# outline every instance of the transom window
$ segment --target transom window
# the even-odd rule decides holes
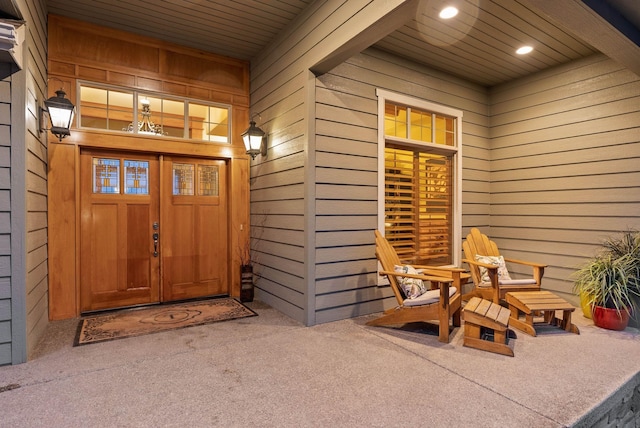
[[[135,91],[119,88],[103,87],[95,84],[81,83],[79,88],[78,127],[138,134],[148,136],[164,136],[220,143],[230,143],[230,106],[183,99],[163,97],[156,94]]]
[[[462,112],[422,100],[378,90],[379,109],[379,228],[405,263],[429,265],[459,265],[461,215],[460,202],[461,188],[460,141]]]

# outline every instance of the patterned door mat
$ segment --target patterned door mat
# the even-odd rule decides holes
[[[103,314],[87,317],[80,320],[74,344],[76,346],[147,334],[181,328],[253,316],[258,316],[255,312],[233,298],[218,298],[209,300],[124,310],[107,314]]]

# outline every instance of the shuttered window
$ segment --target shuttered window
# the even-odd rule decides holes
[[[392,144],[385,147],[385,236],[395,248],[400,258],[417,264],[440,265],[452,264],[451,234],[452,222],[452,164],[450,157],[397,147]]]
[[[385,158],[378,161],[381,178],[379,185],[379,213],[382,217],[379,226],[404,263],[431,265],[459,265],[461,217],[460,135],[462,112],[417,99],[378,90],[379,102],[379,113],[384,116],[378,121],[381,126],[379,156]]]

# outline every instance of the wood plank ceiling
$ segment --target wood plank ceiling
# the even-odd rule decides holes
[[[488,87],[586,56],[594,54],[597,50],[530,5],[541,0],[422,0],[415,18],[375,44],[379,48],[461,77]],[[48,12],[144,35],[199,49],[250,61],[314,0],[47,0]],[[444,22],[436,16],[445,3],[457,3],[461,13],[453,19]],[[535,50],[527,56],[515,55],[515,49],[524,44],[530,44]],[[625,0],[607,0],[620,2],[628,8],[630,4]]]
[[[491,86],[595,53],[594,49],[574,37],[516,0],[473,1],[459,2],[459,15],[452,19],[444,20],[437,16],[447,1],[422,1],[414,20],[377,43],[378,47],[419,62],[427,63],[434,68],[446,71],[487,86]],[[516,50],[525,44],[535,48],[529,55],[517,55]]]

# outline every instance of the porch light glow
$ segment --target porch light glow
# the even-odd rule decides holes
[[[250,121],[250,127],[241,134],[246,148],[246,153],[250,155],[254,159],[259,154],[265,157],[267,152],[266,145],[266,134],[263,130],[256,126],[256,122],[252,118]]]
[[[65,137],[70,135],[70,128],[72,123],[75,110],[75,106],[65,97],[66,93],[63,89],[59,89],[56,93],[56,97],[51,97],[44,102],[46,108],[42,110],[47,111],[49,115],[51,126],[48,130],[58,137],[60,141]],[[43,120],[41,119],[40,123],[42,124]]]
[[[456,16],[459,12],[457,8],[452,6],[448,6],[441,10],[440,14],[439,12],[439,17],[443,19],[450,19]]]
[[[529,53],[533,51],[533,47],[529,46],[522,46],[516,50],[516,53],[519,55],[524,55]]]

